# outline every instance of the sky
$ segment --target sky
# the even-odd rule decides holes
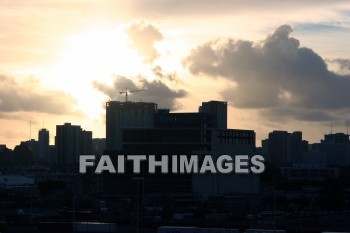
[[[80,126],[84,129],[93,131],[93,138],[105,138],[105,102],[111,100],[125,101],[125,95],[118,93],[126,88],[130,90],[144,90],[129,95],[129,100],[157,102],[160,108],[171,108],[173,112],[196,112],[201,102],[212,100],[228,101],[228,126],[232,128],[256,130],[257,146],[273,130],[303,131],[303,138],[312,142],[318,142],[326,133],[335,132],[346,132],[347,122],[350,118],[350,2],[337,0],[284,1],[274,0],[267,1],[253,0],[240,1],[226,0],[190,0],[186,1],[170,0],[134,0],[128,1],[106,0],[52,0],[48,1],[28,0],[24,1],[0,0],[0,144],[5,144],[10,148],[30,138],[37,139],[39,129],[46,128],[50,131],[50,142],[54,144],[55,126],[69,122]]]

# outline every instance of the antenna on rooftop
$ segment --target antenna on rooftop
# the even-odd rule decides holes
[[[120,91],[119,94],[125,94],[125,102],[129,101],[128,100],[128,94],[136,92],[145,91],[145,89],[132,90],[128,90],[127,86],[125,89],[125,91]]]

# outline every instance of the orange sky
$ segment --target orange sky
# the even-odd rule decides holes
[[[171,107],[176,111],[196,111],[201,102],[213,99],[229,101],[229,128],[255,129],[258,142],[274,129],[304,131],[304,138],[314,142],[319,140],[330,131],[330,122],[334,124],[334,131],[346,131],[345,125],[350,107],[340,100],[347,98],[346,90],[350,71],[350,49],[348,40],[350,33],[350,3],[346,1],[288,1],[263,1],[253,0],[237,2],[228,0],[210,1],[206,0],[178,1],[172,0],[94,1],[84,0],[62,1],[19,1],[1,0],[0,8],[0,144],[6,144],[11,148],[30,137],[29,119],[32,119],[31,137],[36,139],[38,130],[43,127],[49,128],[51,144],[54,140],[55,125],[67,122],[81,125],[84,129],[93,131],[95,137],[105,137],[104,112],[103,103],[110,99],[124,100],[122,96],[117,93],[128,85],[148,89],[143,93],[130,95],[130,100],[155,101],[162,107]],[[276,30],[282,25],[290,25],[293,31],[285,37]],[[313,67],[321,72],[323,66],[319,61],[323,61],[329,66],[318,75],[315,71],[295,64],[308,63],[305,67]],[[254,54],[244,53],[239,40],[247,42],[247,49],[255,50]],[[318,80],[306,81],[312,75],[326,78]],[[293,49],[291,37],[299,41],[299,45]],[[332,93],[338,93],[334,97],[324,86],[331,86]],[[267,61],[282,56],[277,62]],[[281,76],[281,79],[274,79],[269,76]],[[301,92],[296,86],[306,90]],[[287,61],[293,59],[293,65]],[[273,50],[270,45],[277,46]]]

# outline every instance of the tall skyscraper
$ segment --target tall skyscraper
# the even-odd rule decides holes
[[[199,112],[202,113],[209,113],[213,114],[214,118],[216,119],[217,127],[218,128],[223,129],[227,129],[227,102],[219,101],[211,101],[207,102],[202,102],[202,104],[199,108]]]
[[[36,158],[40,161],[44,161],[46,162],[48,161],[49,149],[49,131],[46,129],[41,129],[38,134],[39,147],[38,158]]]
[[[128,102],[110,101],[106,103],[106,149],[111,150],[118,150],[122,149],[122,137],[121,135],[122,129],[129,128],[149,128],[153,127],[154,123],[154,115],[157,110],[157,104],[153,103],[137,102]]]
[[[71,125],[70,123],[66,123],[63,125],[56,125],[56,134],[55,141],[57,156],[57,161],[58,165],[73,165],[79,162],[79,156],[83,154],[91,154],[92,148],[92,131],[83,131],[81,127],[76,125]]]

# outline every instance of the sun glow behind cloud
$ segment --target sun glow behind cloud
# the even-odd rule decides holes
[[[94,131],[94,136],[104,137],[104,110],[102,106],[109,97],[95,88],[92,83],[96,81],[113,87],[116,94],[113,98],[119,98],[118,90],[125,90],[125,84],[114,85],[115,77],[119,75],[137,81],[134,77],[141,76],[151,81],[158,78],[152,71],[159,66],[165,78],[161,80],[173,90],[184,89],[189,93],[180,100],[181,107],[180,111],[195,111],[200,102],[213,99],[224,100],[220,94],[223,89],[229,87],[236,91],[233,81],[220,78],[212,79],[209,75],[199,78],[183,67],[183,61],[194,48],[209,41],[228,38],[236,40],[246,40],[259,43],[276,28],[282,24],[290,24],[294,29],[293,37],[300,39],[301,45],[312,49],[323,58],[327,58],[331,61],[339,59],[348,59],[349,49],[347,45],[349,34],[349,3],[345,1],[308,1],[284,2],[273,0],[267,3],[253,0],[248,3],[240,3],[227,0],[214,1],[184,1],[166,0],[162,1],[134,0],[128,3],[116,1],[91,1],[75,0],[71,2],[59,1],[45,2],[29,0],[24,3],[0,2],[0,74],[11,77],[19,83],[30,77],[37,78],[42,89],[59,90],[73,96],[77,103],[74,107],[82,112],[84,116],[78,117],[67,115],[58,116],[50,113],[44,116],[32,111],[11,113],[1,112],[7,116],[0,119],[2,127],[8,127],[8,133],[0,133],[0,143],[7,143],[7,138],[13,137],[13,143],[18,143],[28,132],[21,125],[29,115],[38,122],[45,118],[46,125],[50,130],[51,135],[55,134],[55,125],[69,122],[82,125],[85,129]],[[264,126],[264,119],[252,110],[230,107],[229,127],[256,129],[258,141],[266,136],[271,129],[282,129],[295,130],[300,125],[292,122],[288,127],[276,124]],[[163,36],[152,45],[158,55],[149,64],[137,51],[137,46],[132,46],[135,41],[143,44],[145,40],[131,40],[127,33],[127,29],[136,22],[143,22],[154,27]],[[302,128],[312,141],[318,140],[323,133],[315,132],[307,125]],[[294,96],[287,93],[283,89],[280,97],[283,101],[292,100]],[[139,101],[139,95],[134,94],[130,99]],[[165,77],[174,73],[175,81]],[[21,116],[21,120],[15,120],[17,115]],[[13,134],[10,126],[15,129]]]
[[[111,77],[115,74],[126,76],[133,76],[147,71],[147,66],[142,63],[142,59],[136,53],[129,45],[129,41],[122,28],[115,30],[98,30],[86,32],[80,34],[70,35],[66,37],[66,46],[58,54],[58,59],[51,64],[45,67],[41,67],[31,71],[43,79],[44,84],[50,87],[54,87],[59,89],[63,89],[71,94],[77,99],[79,107],[87,114],[92,115],[99,114],[100,110],[101,101],[105,100],[105,96],[102,95],[93,88],[91,83],[95,80],[109,84],[112,82]],[[121,87],[123,90],[125,87]]]

